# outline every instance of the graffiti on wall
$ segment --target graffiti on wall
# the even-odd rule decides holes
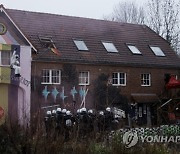
[[[60,93],[60,97],[63,101],[64,104],[65,97],[66,98],[69,96],[65,96],[64,87],[62,87],[62,91]]]
[[[59,92],[56,88],[55,86],[51,93],[54,99],[55,102],[57,97],[57,96],[59,93]]]
[[[62,89],[60,90],[58,90],[55,86],[52,90],[48,90],[48,88],[46,85],[42,91],[42,94],[46,102],[48,100],[48,96],[50,96],[50,93],[53,98],[55,103],[57,99],[57,97],[61,97],[60,98],[63,102],[64,103],[66,98],[71,97],[72,97],[73,101],[75,101],[75,98],[78,93],[79,93],[79,95],[81,99],[81,106],[85,106],[85,99],[88,92],[88,89],[85,87],[80,87],[79,91],[75,89],[77,88],[75,86],[73,87],[72,88],[69,93],[70,96],[68,96],[68,92],[66,92],[64,86],[60,88]]]
[[[46,85],[42,92],[43,97],[44,95],[45,101],[46,101],[49,94],[51,92],[47,90],[47,86]]]

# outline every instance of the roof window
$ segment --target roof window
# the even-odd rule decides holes
[[[150,46],[151,49],[156,56],[165,56],[165,55],[161,49],[162,48],[158,47]]]
[[[132,45],[127,45],[130,50],[133,54],[143,54],[141,52],[136,46]]]
[[[88,51],[88,49],[84,41],[82,40],[73,40],[75,44],[78,49],[79,50],[84,51]]]
[[[112,42],[102,42],[102,43],[107,51],[110,52],[118,52],[118,51]]]
[[[53,41],[51,36],[38,36],[41,43],[43,47],[50,48],[56,48],[56,47]]]

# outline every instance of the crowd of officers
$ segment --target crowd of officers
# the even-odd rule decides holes
[[[54,133],[57,135],[63,135],[65,141],[70,139],[70,135],[75,132],[79,137],[84,138],[93,132],[100,132],[110,131],[116,127],[118,123],[118,119],[116,119],[110,107],[107,107],[105,111],[100,111],[96,113],[95,112],[94,110],[88,110],[85,108],[78,109],[76,113],[72,114],[69,110],[58,108],[56,110],[48,111],[47,112],[44,120],[45,122],[46,133],[47,137],[51,135],[50,134]]]

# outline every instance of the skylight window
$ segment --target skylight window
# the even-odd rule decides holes
[[[118,52],[118,51],[114,45],[113,43],[109,42],[102,42],[104,46],[108,52]]]
[[[56,48],[55,43],[54,45],[54,41],[53,41],[51,36],[40,36],[42,35],[38,36],[41,43],[43,47],[50,48]]]
[[[153,46],[150,47],[153,52],[156,56],[165,56],[165,54],[163,52],[160,47],[151,47]]]
[[[78,50],[82,50],[87,51],[88,49],[84,41],[80,40],[74,40],[74,42],[75,44],[78,49]]]
[[[46,36],[39,36],[40,41],[43,43],[48,43],[53,42],[52,39],[52,37]]]
[[[130,49],[133,54],[142,54],[140,51],[136,46],[132,45],[128,45],[129,50]]]

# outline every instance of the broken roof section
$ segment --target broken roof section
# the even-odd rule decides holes
[[[38,55],[34,57],[34,60],[45,61],[68,61],[80,63],[101,64],[124,65],[128,66],[151,67],[157,67],[180,68],[180,60],[175,53],[170,47],[168,42],[167,42],[148,27],[144,25],[140,25],[100,20],[84,18],[67,16],[57,15],[53,14],[32,12],[16,10],[6,9],[8,13],[24,34],[33,45],[37,49],[39,53]],[[60,58],[52,52],[46,52],[39,39],[39,35],[46,36],[52,36],[52,39],[55,44],[57,49],[62,52]],[[88,48],[88,52],[79,52],[76,46],[73,41],[73,37],[85,41]],[[116,48],[118,52],[107,52],[102,43],[102,40],[108,42],[112,42]],[[142,54],[140,57],[138,54],[132,54],[127,46],[128,42],[132,44],[138,48]],[[163,51],[166,56],[155,56],[150,47],[150,46],[154,46],[158,47]]]

